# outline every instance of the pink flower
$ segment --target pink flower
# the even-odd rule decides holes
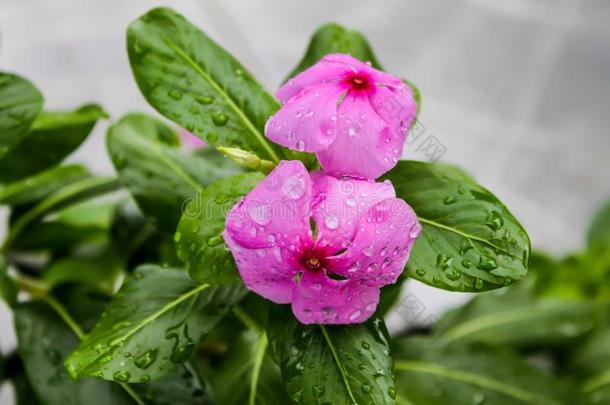
[[[265,135],[277,143],[300,151],[315,152],[322,167],[328,173],[375,179],[395,166],[402,153],[407,132],[416,114],[416,105],[412,90],[398,78],[373,68],[348,55],[336,54],[324,57],[315,65],[296,76],[279,89],[277,95],[284,106],[266,124]]]
[[[197,149],[207,147],[207,143],[202,140],[198,137],[186,129],[180,128],[179,133],[180,137],[182,141],[187,147],[187,149]]]
[[[283,304],[291,303],[293,312],[299,321],[306,324],[317,323],[344,324],[365,322],[373,313],[379,301],[380,287],[396,282],[406,263],[412,246],[421,229],[414,212],[404,201],[396,198],[393,186],[389,181],[377,183],[372,181],[337,178],[320,172],[308,173],[300,161],[282,161],[266,178],[229,212],[226,221],[225,240],[235,259],[241,276],[249,289],[276,303]],[[317,230],[312,232],[312,222]]]

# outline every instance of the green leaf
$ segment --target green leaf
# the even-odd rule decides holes
[[[286,81],[301,72],[312,66],[327,54],[339,53],[348,54],[362,61],[369,61],[375,69],[383,70],[370,45],[364,36],[358,31],[349,30],[342,26],[335,23],[329,23],[319,28],[312,37],[306,52],[302,59],[285,80]],[[407,85],[411,87],[413,91],[413,95],[417,105],[417,111],[419,114],[421,103],[421,96],[417,87],[411,81],[403,80]]]
[[[8,267],[3,257],[0,256],[0,299],[4,300],[9,306],[13,307],[16,303],[19,289],[12,278],[8,274]]]
[[[132,69],[139,88],[149,103],[162,114],[214,146],[230,146],[253,152],[262,158],[277,162],[284,154],[281,147],[270,143],[264,136],[264,126],[267,120],[280,106],[238,61],[182,16],[167,8],[156,8],[130,24],[127,35],[128,51]]]
[[[589,247],[600,246],[610,246],[610,200],[602,207],[599,210],[595,215],[589,227],[587,238]]]
[[[109,151],[122,183],[128,188],[141,209],[163,229],[174,232],[186,201],[193,199],[208,184],[220,177],[239,172],[237,168],[226,161],[218,161],[211,163],[200,156],[181,152],[179,148],[179,140],[176,134],[162,123],[143,114],[134,113],[126,116],[109,128],[107,142]]]
[[[39,91],[28,81],[15,75],[6,73],[0,71],[0,160],[17,146],[27,134],[31,125],[42,108],[43,98]]]
[[[27,373],[37,398],[44,404],[54,405],[58,404],[73,405],[81,404],[85,401],[94,404],[131,404],[132,402],[120,386],[103,381],[90,379],[75,381],[71,380],[62,364],[62,360],[78,343],[79,339],[62,320],[45,304],[38,302],[34,303],[19,304],[15,309],[15,324],[19,348]]]
[[[299,63],[290,74],[286,81],[290,78],[307,69],[316,63],[327,54],[338,53],[348,54],[362,61],[370,61],[373,67],[378,69],[382,69],[374,54],[373,50],[364,36],[357,31],[349,30],[342,26],[335,23],[329,23],[319,28],[314,34],[311,39],[305,54]]]
[[[31,130],[15,148],[0,161],[0,181],[14,181],[38,173],[59,163],[67,156],[80,146],[90,133],[98,119],[107,116],[99,105],[86,105],[72,112],[42,112],[33,123]]]
[[[197,344],[225,314],[231,305],[243,297],[245,291],[241,283],[218,287],[194,283],[185,272],[174,269],[166,269],[154,266],[143,266],[135,270],[134,275],[125,282],[91,333],[87,335],[81,344],[66,360],[66,367],[74,378],[89,376],[124,382],[154,380],[167,374],[190,358]]]
[[[263,175],[259,173],[248,173],[219,180],[209,186],[201,196],[187,205],[179,224],[175,237],[177,253],[179,258],[183,260],[193,279],[199,282],[216,284],[234,281],[238,278],[234,261],[232,255],[226,248],[222,238],[225,222],[225,216],[235,203],[257,185],[262,180]]]
[[[294,402],[301,404],[330,403],[334,405],[353,404],[394,404],[395,390],[387,331],[382,320],[378,318],[371,320],[364,324],[348,326],[301,325],[285,307],[282,312],[272,313],[270,317],[269,338],[273,353],[281,368],[286,390]]]
[[[90,176],[89,172],[84,166],[78,165],[67,165],[65,166],[59,166],[30,177],[0,186],[0,204],[15,206],[34,203],[52,193],[67,185]]]
[[[210,383],[214,391],[214,396],[216,403],[227,405],[240,405],[248,403],[249,398],[260,404],[287,404],[291,402],[284,390],[279,369],[266,353],[267,341],[266,335],[259,331],[247,330],[238,334],[237,338],[229,344],[227,355],[222,358],[219,365],[209,370]],[[252,382],[256,380],[256,387],[252,388]]]
[[[405,200],[415,211],[423,229],[414,246],[407,265],[408,276],[433,286],[447,290],[478,292],[502,287],[524,277],[527,272],[527,264],[530,252],[530,241],[522,226],[501,202],[490,192],[476,183],[472,178],[458,168],[449,165],[410,161],[400,161],[397,166],[383,177],[392,181],[398,198]]]
[[[3,250],[8,249],[13,241],[29,226],[48,214],[90,198],[116,190],[119,186],[118,182],[115,178],[109,177],[94,177],[83,179],[70,184],[58,190],[41,201],[18,218],[12,225],[3,246]]]
[[[121,269],[120,264],[117,259],[111,252],[103,251],[98,254],[82,257],[68,257],[54,262],[43,272],[43,279],[51,285],[57,285],[72,282],[83,283],[101,287],[107,291],[112,291],[114,281]]]
[[[397,377],[398,403],[425,405],[449,404],[462,405],[481,404],[485,403],[497,405],[558,405],[579,403],[576,390],[570,383],[552,377],[535,368],[513,353],[500,348],[496,349],[483,346],[465,346],[461,345],[439,346],[434,341],[411,338],[395,342],[394,346],[395,366]]]
[[[453,311],[439,321],[436,333],[442,343],[457,342],[475,342],[501,346],[509,346],[530,348],[535,347],[552,347],[572,344],[579,338],[593,330],[600,320],[601,308],[597,303],[542,299],[535,298],[525,289],[515,286],[508,289],[479,295],[463,307]]]

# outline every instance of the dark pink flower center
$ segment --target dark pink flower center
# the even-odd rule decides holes
[[[362,92],[370,92],[373,88],[374,83],[369,73],[360,71],[351,73],[344,79],[344,84],[349,87],[351,91]]]
[[[310,250],[305,252],[302,256],[300,261],[303,266],[307,269],[313,271],[318,271],[326,268],[327,264],[325,257],[325,255],[320,252],[314,250]]]

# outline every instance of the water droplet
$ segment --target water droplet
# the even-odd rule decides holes
[[[424,269],[419,268],[417,269],[416,270],[416,274],[421,277],[423,277],[426,273]]]
[[[353,138],[354,137],[359,133],[360,129],[360,125],[356,124],[354,124],[348,128],[348,135]]]
[[[386,268],[390,266],[393,262],[393,261],[390,257],[386,257],[383,261],[382,266],[382,268]]]
[[[470,268],[472,264],[469,259],[463,259],[461,263],[463,267],[468,268]]]
[[[380,253],[381,256],[385,256],[388,252],[389,251],[388,247],[383,247],[380,252]]]
[[[157,357],[158,351],[157,349],[152,349],[154,350],[149,350],[134,360],[134,363],[138,368],[145,369],[152,365],[155,361]]]
[[[354,321],[360,317],[362,313],[361,312],[360,310],[356,310],[350,314],[349,319],[350,321]]]
[[[180,242],[182,235],[180,232],[176,232],[174,235],[174,240],[176,243]]]
[[[211,132],[206,135],[206,139],[212,144],[217,142],[218,140],[219,139],[217,134],[213,132]]]
[[[446,270],[451,264],[453,260],[453,258],[440,254],[437,256],[436,267],[442,270]]]
[[[332,307],[328,306],[326,306],[321,309],[322,316],[323,315],[325,318],[330,319],[334,319],[336,315],[336,309]]]
[[[366,247],[362,251],[364,255],[368,257],[372,257],[374,254],[374,247],[371,245],[370,245]]]
[[[324,387],[320,385],[314,384],[312,387],[312,391],[315,397],[319,398],[320,397],[324,394],[325,390],[325,388]]]
[[[297,174],[286,179],[283,184],[282,189],[285,195],[292,199],[296,200],[301,198],[305,192],[305,182],[303,178]]]
[[[475,289],[479,290],[483,289],[484,285],[484,281],[481,279],[479,279],[477,278],[474,283],[474,285]]]
[[[334,230],[338,228],[340,223],[339,217],[333,214],[330,214],[325,218],[324,223],[327,228],[331,230]]]
[[[173,89],[168,91],[168,94],[172,99],[177,100],[181,100],[182,98],[182,94],[179,90]]]
[[[247,210],[250,217],[253,221],[260,225],[267,225],[271,221],[270,210],[269,206],[265,204],[261,203],[253,203],[248,206]]]
[[[369,350],[370,348],[370,344],[368,342],[364,341],[363,342],[362,340],[361,345],[365,350]]]
[[[118,382],[128,382],[131,377],[131,375],[129,372],[125,371],[118,371],[113,374],[113,379]]]
[[[220,235],[216,235],[209,238],[208,237],[207,244],[210,247],[214,247],[219,245],[223,243],[224,242],[222,237]]]
[[[497,211],[492,210],[488,212],[488,215],[486,219],[486,224],[491,230],[496,231],[500,229],[503,225],[503,220],[501,216]]]
[[[296,144],[296,149],[299,151],[304,151],[305,149],[305,142],[303,140],[299,140]]]
[[[461,274],[460,272],[456,270],[452,270],[446,274],[446,277],[450,280],[454,281],[458,280],[461,276]]]
[[[364,383],[361,387],[362,391],[367,394],[372,392],[372,388],[369,383]]]
[[[457,198],[453,196],[447,196],[443,201],[444,204],[449,205],[455,203],[457,200]]]
[[[345,204],[350,207],[354,207],[356,204],[356,203],[355,199],[350,197],[345,200]]]
[[[391,397],[389,398],[395,399],[396,397],[396,391],[395,387],[392,386],[388,388],[388,395]]]
[[[217,126],[223,126],[227,123],[228,119],[228,118],[224,113],[218,112],[216,112],[212,114],[212,119],[213,123]]]
[[[481,256],[481,257],[478,264],[477,263],[477,268],[484,270],[491,270],[495,269],[499,266],[498,265],[495,259],[491,257],[485,256]]]
[[[195,99],[197,102],[203,105],[207,105],[212,103],[214,100],[214,99],[212,96],[204,95],[201,96],[197,96]]]
[[[193,352],[195,345],[191,340],[187,340],[184,344],[180,345],[177,339],[174,347],[170,356],[170,360],[174,363],[179,364],[186,362],[191,356]]]
[[[273,234],[269,234],[267,237],[267,241],[270,243],[275,243],[276,239],[275,235]]]
[[[376,271],[378,268],[378,264],[374,262],[371,262],[367,267],[367,271],[370,272]]]

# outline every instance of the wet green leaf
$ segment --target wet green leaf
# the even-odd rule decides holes
[[[383,177],[392,181],[398,197],[404,199],[415,211],[423,229],[414,246],[406,268],[409,276],[432,286],[448,290],[477,292],[494,289],[511,284],[525,276],[530,252],[530,241],[522,226],[503,204],[490,192],[478,184],[464,172],[457,168],[449,165],[401,160],[396,167]]]
[[[4,204],[14,206],[34,203],[65,186],[90,175],[87,169],[80,165],[67,165],[53,168],[30,177],[6,184],[0,187],[0,204]]]
[[[107,116],[99,105],[86,105],[72,112],[42,112],[33,123],[30,131],[12,151],[0,160],[0,181],[13,181],[33,175],[58,164],[67,156],[80,146],[90,133],[98,119]]]
[[[197,282],[218,284],[233,281],[238,279],[235,263],[231,254],[226,247],[222,238],[225,224],[225,216],[237,201],[246,194],[260,182],[264,176],[259,173],[248,173],[219,180],[209,186],[201,196],[187,205],[179,224],[175,237],[177,253],[179,258],[184,261],[191,275]]]
[[[395,387],[387,331],[382,319],[373,319],[364,324],[347,326],[333,325],[302,325],[295,319],[287,308],[279,308],[283,311],[270,314],[269,339],[274,356],[280,366],[286,390],[294,402],[301,404],[315,404],[330,403],[334,405],[345,405],[374,403],[379,404],[395,404]]]
[[[151,105],[161,113],[212,145],[235,147],[254,152],[262,158],[276,162],[286,154],[282,148],[269,142],[264,135],[264,126],[267,120],[280,106],[238,61],[182,16],[167,8],[155,8],[130,24],[127,35],[129,57],[135,78],[141,91]]]
[[[191,358],[197,345],[201,340],[227,312],[231,305],[244,296],[245,291],[241,283],[217,287],[193,282],[185,271],[148,265],[136,269],[133,275],[127,279],[91,333],[87,335],[81,344],[66,360],[66,368],[75,379],[87,376],[123,382],[137,382],[157,379],[167,374]]]
[[[134,113],[126,116],[109,128],[107,142],[109,151],[122,183],[127,187],[144,213],[163,229],[173,232],[177,224],[185,204],[196,197],[206,185],[221,177],[241,171],[226,160],[207,161],[202,155],[188,154],[180,150],[178,137],[173,131],[159,121],[142,114]]]
[[[4,157],[19,144],[28,133],[30,127],[41,110],[43,102],[43,98],[39,91],[28,81],[18,76],[0,71],[0,160]]]

